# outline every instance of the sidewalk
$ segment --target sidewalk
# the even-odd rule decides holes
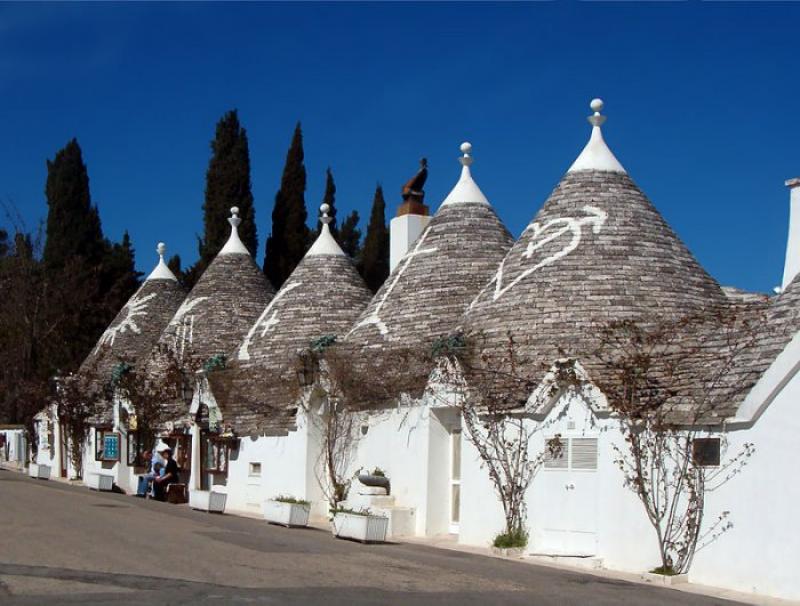
[[[559,562],[545,556],[524,556],[514,560],[526,564],[588,574],[597,577],[624,581],[651,586],[657,586],[678,591],[715,598],[724,599],[752,604],[756,606],[786,606],[800,604],[799,602],[749,593],[745,593],[722,588],[692,583],[686,583],[669,586],[656,585],[643,578],[642,574],[626,572],[603,568],[595,568],[579,565],[577,557],[575,565],[564,562],[565,558],[559,558]],[[433,537],[402,537],[401,542],[423,545],[493,558],[508,559],[493,553],[487,548],[458,544],[454,535],[445,535]]]

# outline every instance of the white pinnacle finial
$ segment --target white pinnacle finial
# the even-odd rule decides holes
[[[603,138],[600,126],[606,121],[606,117],[600,113],[604,106],[603,100],[599,98],[591,99],[590,107],[593,112],[587,119],[593,128],[589,141],[567,172],[571,173],[586,170],[593,170],[611,172],[625,173],[625,170],[608,147]]]
[[[604,106],[603,100],[599,98],[594,98],[590,103],[590,107],[594,114],[586,119],[594,126],[600,127],[606,120],[606,116],[600,114]]]
[[[166,280],[178,281],[165,262],[164,257],[167,249],[165,243],[159,242],[157,245],[156,250],[159,256],[159,261],[157,265],[146,279],[147,280],[163,279]]]
[[[472,149],[472,144],[468,142],[463,142],[460,147],[460,149],[463,154],[463,156],[459,158],[459,162],[464,166],[469,166],[473,163],[473,159],[471,155]]]
[[[328,214],[332,208],[327,203],[323,203],[319,208],[321,215],[319,219],[322,225],[319,236],[306,254],[306,256],[319,256],[324,255],[345,256],[345,254],[337,243],[330,231],[329,225],[334,219]]]
[[[238,227],[242,221],[239,215],[239,207],[231,207],[230,211],[232,216],[227,220],[231,226],[231,235],[219,254],[251,254],[241,240],[238,233]]]
[[[320,207],[320,211],[323,215],[319,218],[322,224],[327,225],[331,223],[333,219],[329,215],[330,207],[327,203],[323,203]]]
[[[232,216],[227,220],[231,225],[236,228],[241,224],[241,220],[239,217],[239,207],[231,207],[230,211]]]
[[[473,179],[471,174],[470,167],[473,162],[473,158],[471,154],[473,148],[471,142],[463,142],[460,146],[460,150],[463,155],[459,157],[459,161],[462,166],[461,176],[459,180],[443,202],[441,206],[468,203],[475,203],[487,205],[490,204]]]

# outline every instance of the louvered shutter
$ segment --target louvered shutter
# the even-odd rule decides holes
[[[598,446],[598,442],[597,438],[573,438],[570,440],[571,460],[571,468],[575,470],[597,470]]]

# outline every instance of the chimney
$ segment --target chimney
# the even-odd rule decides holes
[[[423,187],[427,178],[427,160],[423,157],[420,162],[420,168],[416,175],[407,182],[402,189],[403,202],[398,209],[397,216],[390,221],[390,273],[396,267],[416,240],[426,228],[430,220],[429,209],[424,203],[424,192]]]
[[[782,289],[786,288],[800,271],[800,178],[794,178],[786,181],[785,184],[790,190],[790,209],[789,228],[784,271],[782,285]]]

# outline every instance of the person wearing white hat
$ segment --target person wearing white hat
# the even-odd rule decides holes
[[[166,501],[166,493],[169,485],[179,482],[179,472],[177,464],[172,457],[172,451],[170,447],[162,442],[159,446],[158,453],[164,461],[164,470],[162,474],[153,479],[153,490],[155,499],[161,501]]]

